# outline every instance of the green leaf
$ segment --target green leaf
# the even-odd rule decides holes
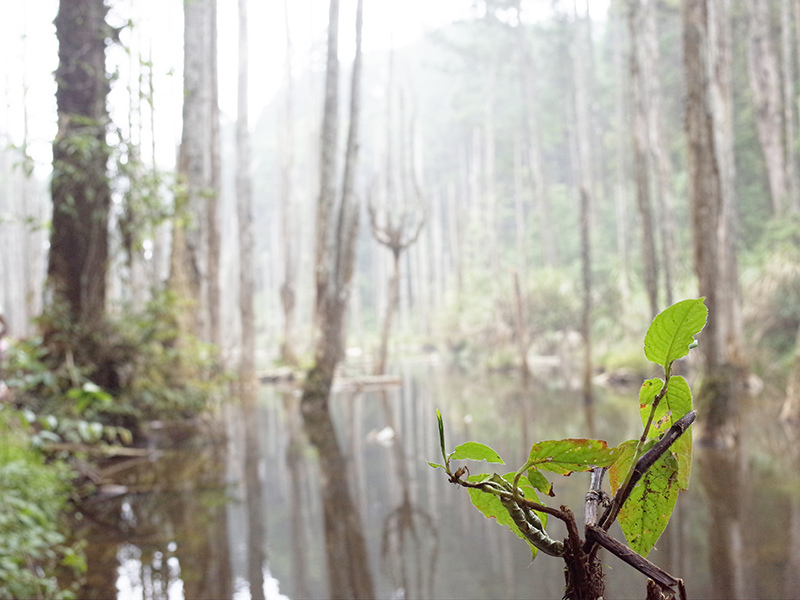
[[[446,465],[448,463],[448,459],[446,453],[443,419],[441,414],[438,408],[436,410],[440,441],[440,446],[443,459]]]
[[[426,463],[431,467],[434,468],[439,468],[443,469],[445,468],[444,465],[439,464],[431,462]]]
[[[456,447],[450,458],[452,460],[486,460],[487,462],[504,464],[502,458],[491,448],[483,444],[476,442],[467,442]]]
[[[666,309],[654,318],[646,334],[644,346],[646,356],[650,361],[660,365],[668,372],[672,362],[688,354],[690,345],[695,342],[694,336],[702,330],[705,325],[708,311],[703,298],[680,301]]]
[[[615,494],[624,481],[634,456],[638,442],[637,440],[629,440],[616,447],[617,453],[617,459],[609,468],[608,473],[612,494]]]
[[[691,391],[688,384],[682,376],[672,376],[669,381],[667,392],[660,402],[655,411],[652,425],[649,434],[650,438],[658,438],[670,428],[675,422],[691,411],[693,407]],[[691,470],[692,454],[692,432],[690,427],[684,434],[673,443],[670,449],[678,463],[678,484],[681,490],[688,489]],[[654,397],[662,387],[663,381],[659,379],[651,379],[644,382],[640,391],[640,411],[643,424],[645,424],[649,415]]]
[[[481,491],[480,489],[471,488],[467,490],[473,504],[486,518],[495,518],[498,524],[506,526],[519,537],[527,543],[532,553],[532,559],[536,557],[538,550],[524,536],[512,519],[508,511],[502,504],[498,497],[488,492]],[[539,498],[527,478],[522,476],[518,483],[518,487],[523,493],[524,497],[535,502],[539,502]],[[486,474],[469,476],[468,481],[475,483],[488,479]],[[513,484],[516,473],[508,473],[502,478],[510,484]],[[547,524],[547,513],[536,512],[545,528]],[[499,478],[496,474],[490,479]]]
[[[666,527],[673,511],[680,488],[678,480],[678,470],[670,452],[665,452],[645,474],[633,489],[630,495],[623,505],[618,517],[619,523],[630,547],[645,558],[654,546]]]
[[[535,489],[550,497],[554,497],[553,486],[544,476],[540,471],[534,468],[530,468],[527,473],[528,479]]]
[[[607,467],[614,463],[617,457],[617,452],[615,448],[608,448],[606,442],[602,440],[580,439],[564,439],[539,442],[533,445],[529,455],[528,466],[561,474],[566,475],[576,471],[588,471],[595,467]]]

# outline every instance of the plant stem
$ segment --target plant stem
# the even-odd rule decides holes
[[[611,506],[606,510],[599,522],[598,526],[607,531],[616,518],[623,504],[630,494],[633,488],[639,480],[658,459],[688,428],[695,421],[697,411],[693,410],[674,423],[661,439],[635,463],[627,478],[628,485],[620,488],[615,496]]]

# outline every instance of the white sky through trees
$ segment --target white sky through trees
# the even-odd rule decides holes
[[[50,171],[51,144],[56,132],[55,83],[53,73],[57,65],[57,44],[53,22],[58,6],[58,0],[6,0],[0,25],[0,87],[2,91],[0,111],[0,144],[20,146],[24,138],[24,105],[28,113],[28,154],[33,157],[40,177]],[[156,97],[155,119],[157,162],[161,168],[171,168],[174,163],[181,125],[183,20],[181,0],[114,0],[108,18],[113,26],[123,25],[130,19],[135,26],[122,32],[122,40],[134,52],[140,52],[145,60],[153,56]],[[406,0],[399,2],[384,0],[368,0],[365,4],[364,49],[366,53],[409,44],[426,32],[468,15],[472,9],[470,0]],[[250,111],[252,124],[282,84],[286,46],[283,0],[252,0],[249,5],[250,35]],[[328,14],[328,0],[289,0],[289,9],[294,51],[293,67],[296,75],[308,68],[324,68],[324,48]],[[232,120],[236,118],[237,0],[218,0],[219,58],[219,101],[222,113]],[[117,125],[127,127],[128,116],[129,58],[121,47],[115,46],[109,54],[108,69],[118,71],[118,79],[112,86],[109,109]],[[354,50],[355,0],[343,0],[340,11],[340,57],[343,62],[351,61]],[[150,139],[142,139],[142,147],[149,147]]]

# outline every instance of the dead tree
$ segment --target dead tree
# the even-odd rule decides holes
[[[395,308],[399,299],[400,281],[400,260],[402,253],[412,245],[418,238],[426,219],[425,204],[419,183],[414,170],[413,151],[406,152],[406,146],[413,148],[413,142],[407,145],[404,134],[400,139],[401,166],[400,173],[401,179],[400,194],[394,184],[393,171],[395,167],[393,159],[391,130],[392,126],[391,111],[391,76],[390,74],[387,131],[386,171],[384,177],[384,206],[382,210],[376,207],[375,200],[374,186],[369,198],[368,208],[371,232],[376,241],[390,250],[392,254],[392,273],[388,282],[388,292],[377,359],[373,371],[375,375],[384,374],[388,351],[388,342]]]

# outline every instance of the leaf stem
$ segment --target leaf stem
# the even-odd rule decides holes
[[[629,496],[633,488],[639,480],[656,461],[688,428],[695,421],[697,411],[693,410],[674,423],[659,441],[636,461],[632,463],[632,468],[626,477],[627,485],[620,487],[610,507],[605,512],[597,525],[607,531],[618,515],[622,505]]]
[[[672,363],[668,363],[665,367],[665,379],[662,387],[653,399],[649,415],[641,436],[638,442],[631,464],[623,482],[620,487],[612,502],[611,508],[613,515],[611,522],[615,519],[621,508],[624,501],[629,495],[633,485],[631,481],[638,462],[644,453],[644,449],[654,417],[657,408],[660,402],[666,394],[668,388]],[[608,529],[610,522],[603,528]]]

